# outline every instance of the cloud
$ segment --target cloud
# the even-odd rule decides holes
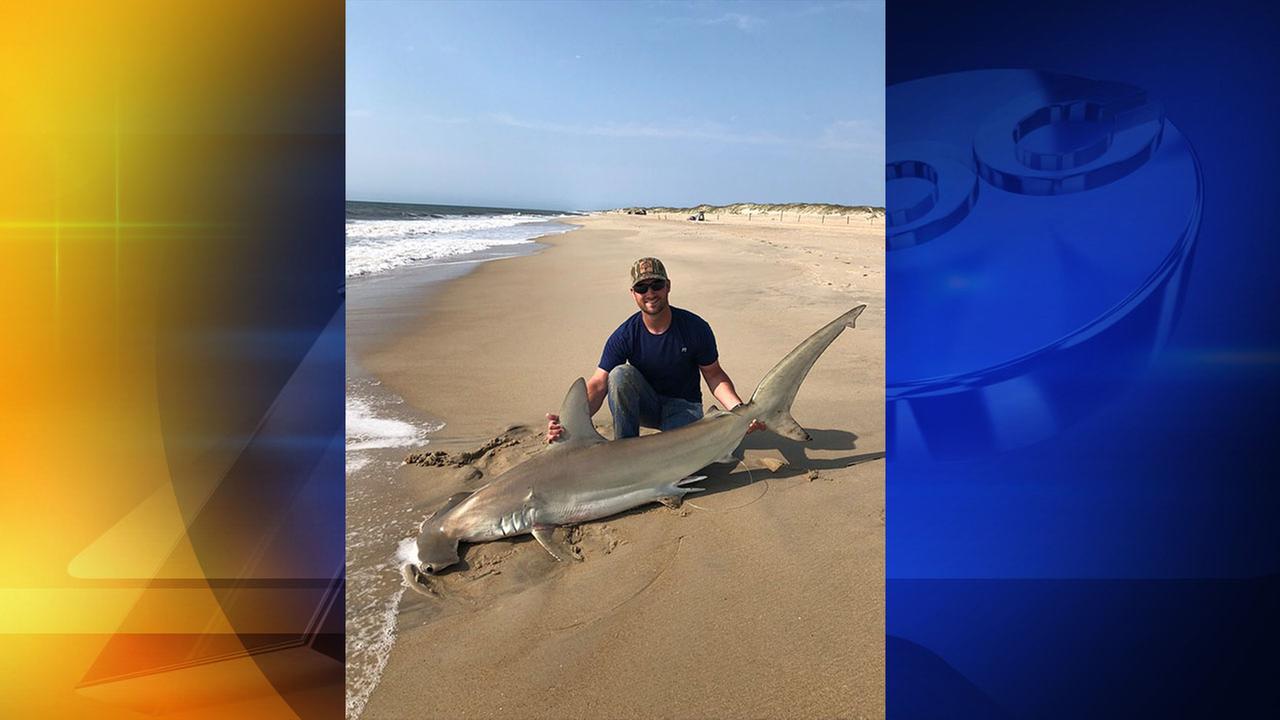
[[[743,32],[752,32],[764,26],[765,22],[762,18],[755,16],[733,12],[729,12],[714,18],[696,20],[697,24],[708,25],[729,25]]]
[[[568,135],[619,138],[646,138],[651,139],[749,145],[805,147],[851,153],[866,158],[884,158],[884,130],[867,122],[856,120],[840,120],[827,125],[816,137],[796,139],[765,132],[736,131],[718,123],[703,123],[695,125],[670,125],[608,122],[592,124],[573,124],[537,121],[517,117],[507,113],[493,113],[480,118],[494,124],[528,130]]]
[[[855,120],[834,121],[824,129],[815,144],[822,149],[852,152],[867,156],[882,156],[884,152],[884,132],[863,121]]]
[[[832,2],[811,2],[791,6],[798,8],[794,15],[796,17],[807,17],[824,14],[835,11],[850,10],[870,14],[884,14],[885,0],[837,0]]]
[[[442,116],[429,113],[419,115],[420,119],[428,122],[444,124],[463,124],[471,122],[469,118],[454,116]]]
[[[767,133],[733,131],[719,124],[707,123],[695,126],[678,126],[631,123],[604,123],[588,125],[564,124],[525,120],[505,113],[487,115],[488,120],[497,124],[531,130],[563,134],[625,138],[646,138],[758,145],[780,145],[794,143],[792,140]]]
[[[673,25],[724,26],[733,28],[740,31],[750,33],[763,28],[766,24],[765,19],[759,16],[736,12],[726,12],[717,16],[711,17],[696,17],[686,16],[680,17],[658,16],[653,19],[662,24]]]
[[[771,4],[768,16],[774,21],[784,22],[801,19],[806,19],[829,14],[848,12],[884,16],[885,0],[833,0],[825,2],[793,2]],[[754,33],[771,23],[766,17],[739,12],[724,12],[714,17],[685,16],[681,17],[659,16],[655,18],[659,23],[668,24],[730,27],[745,33]],[[696,13],[707,5],[689,2],[687,9]],[[667,3],[655,5],[655,7],[670,7]]]

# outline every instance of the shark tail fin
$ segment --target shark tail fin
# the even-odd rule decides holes
[[[779,411],[771,420],[764,420],[768,428],[778,434],[789,439],[800,442],[807,442],[812,439],[808,432],[791,416],[789,412]]]
[[[851,329],[855,327],[855,323],[857,319],[866,308],[866,303],[853,308],[849,313],[847,313],[841,318],[845,323],[845,327]]]
[[[855,307],[844,313],[810,336],[787,355],[764,377],[748,403],[733,410],[733,414],[750,416],[764,422],[768,429],[786,438],[801,442],[811,440],[810,436],[791,415],[791,407],[800,386],[815,362],[833,341],[847,328],[853,328],[857,319],[866,308],[866,304]]]
[[[791,416],[789,407],[774,408],[771,412],[760,412],[763,408],[753,401],[735,408],[734,414],[759,420],[765,424],[767,429],[783,437],[799,442],[807,442],[812,439],[808,432]],[[715,462],[737,462],[739,459],[730,455]]]

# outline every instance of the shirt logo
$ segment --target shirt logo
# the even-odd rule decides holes
[[[681,350],[682,353],[684,353],[687,351],[687,347],[682,347]]]

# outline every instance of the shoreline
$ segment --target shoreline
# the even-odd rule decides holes
[[[500,435],[509,443],[464,468],[397,465],[384,474],[360,473],[349,484],[349,591],[373,588],[378,596],[349,606],[349,627],[398,604],[398,619],[362,718],[402,717],[428,697],[439,716],[486,716],[521,706],[526,713],[592,716],[712,715],[883,715],[883,609],[884,281],[882,227],[872,230],[679,222],[634,216],[592,215],[561,220],[580,229],[535,240],[542,250],[476,265],[405,300],[395,331],[360,340],[347,351],[408,408],[446,420],[445,428],[426,436],[428,450],[471,450]],[[460,570],[441,576],[442,597],[434,601],[402,591],[389,538],[407,538],[444,496],[495,475],[541,449],[542,413],[556,410],[572,379],[592,371],[605,337],[636,308],[626,287],[629,263],[650,253],[663,259],[672,277],[672,305],[692,310],[712,323],[724,365],[744,398],[783,354],[833,317],[863,301],[870,305],[854,330],[846,331],[815,366],[797,398],[793,414],[816,438],[807,446],[758,432],[744,442],[747,455],[784,459],[790,465],[773,475],[740,467],[712,471],[707,492],[678,512],[650,506],[581,526],[584,564],[556,564],[526,538],[472,546]],[[638,685],[622,682],[629,673],[647,679]],[[354,323],[378,320],[372,309]],[[607,406],[594,419],[608,425]],[[419,447],[393,450],[400,459]],[[703,387],[703,406],[715,402]]]
[[[484,264],[541,252],[549,246],[546,240],[567,232],[554,232],[536,236],[524,243],[494,246],[481,251],[399,267],[389,271],[347,278],[348,301],[347,318],[347,353],[349,362],[380,348],[419,319],[422,306],[447,283],[463,277]],[[550,217],[547,221],[578,227],[566,217]]]
[[[363,366],[364,355],[386,346],[420,320],[420,310],[449,283],[464,277],[484,264],[544,251],[547,247],[541,240],[561,233],[533,237],[528,243],[500,246],[446,260],[402,267],[384,273],[348,278],[346,373],[348,429],[347,474],[347,637],[348,679],[346,716],[358,717],[379,679],[395,636],[396,618],[404,589],[393,565],[396,542],[414,533],[422,517],[409,486],[396,472],[408,453],[430,446],[430,435],[445,421],[424,408],[412,406]],[[352,420],[375,423],[382,430],[384,443],[389,432],[401,432],[403,444],[386,447],[351,447],[350,438]],[[366,412],[353,418],[353,410]]]

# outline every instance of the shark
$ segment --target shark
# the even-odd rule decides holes
[[[739,462],[733,454],[755,418],[763,422],[770,431],[801,443],[812,439],[790,413],[799,388],[816,361],[845,328],[853,328],[865,304],[844,313],[805,339],[764,376],[748,402],[726,411],[712,407],[700,420],[673,430],[609,442],[597,432],[590,417],[585,382],[580,376],[571,386],[562,403],[560,418],[564,431],[560,439],[541,452],[473,491],[454,495],[422,522],[416,542],[416,557],[401,567],[411,586],[424,584],[424,575],[435,575],[460,561],[459,543],[482,543],[529,533],[557,561],[582,559],[566,544],[557,540],[553,529],[608,517],[652,502],[678,508],[686,494],[704,490],[691,485],[706,478],[693,473],[718,462]]]

